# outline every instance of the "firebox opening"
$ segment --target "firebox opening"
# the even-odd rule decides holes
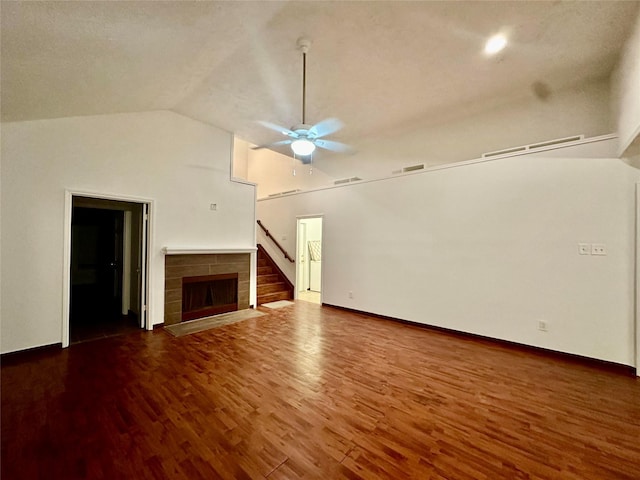
[[[182,278],[182,321],[190,320],[238,310],[238,273],[232,273],[230,274],[225,274],[189,277]]]

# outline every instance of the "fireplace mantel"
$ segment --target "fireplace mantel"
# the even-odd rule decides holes
[[[180,248],[172,247],[163,247],[162,252],[166,255],[178,255],[201,254],[224,254],[247,253],[255,253],[258,247],[230,248],[194,248],[178,247]]]

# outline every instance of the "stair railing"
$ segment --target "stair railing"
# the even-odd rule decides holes
[[[291,263],[295,263],[295,261],[278,242],[270,233],[268,229],[264,226],[260,220],[257,220],[257,223],[265,233],[266,236],[273,241],[273,242],[284,255],[284,258],[290,261]]]
[[[265,226],[264,226],[260,220],[258,220],[258,224],[263,231],[264,229],[264,234],[269,238],[270,238],[273,243],[275,243],[278,248],[284,255],[284,257],[292,263],[295,263],[295,261],[287,252],[269,232]]]

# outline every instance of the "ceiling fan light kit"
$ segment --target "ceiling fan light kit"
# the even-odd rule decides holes
[[[258,122],[266,127],[289,137],[289,139],[255,147],[253,149],[269,148],[284,145],[290,145],[294,156],[303,157],[303,163],[310,163],[311,159],[310,157],[317,147],[336,152],[345,153],[351,151],[349,146],[340,142],[321,139],[341,129],[343,125],[338,119],[330,118],[324,120],[313,125],[306,124],[306,57],[311,45],[311,40],[305,37],[302,37],[297,40],[296,46],[302,53],[303,58],[302,87],[302,123],[294,126],[289,129],[280,126],[269,122]]]
[[[299,156],[307,156],[311,154],[315,150],[316,146],[313,142],[305,138],[294,140],[291,144],[292,151]]]

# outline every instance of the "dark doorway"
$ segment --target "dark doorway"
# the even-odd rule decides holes
[[[123,260],[126,248],[130,248],[124,241],[124,229],[126,204],[117,209],[108,208],[113,202],[106,203],[98,208],[79,206],[74,202],[72,213],[71,236],[71,291],[70,314],[70,342],[75,343],[125,333],[139,329],[137,318],[128,308],[123,313]]]

